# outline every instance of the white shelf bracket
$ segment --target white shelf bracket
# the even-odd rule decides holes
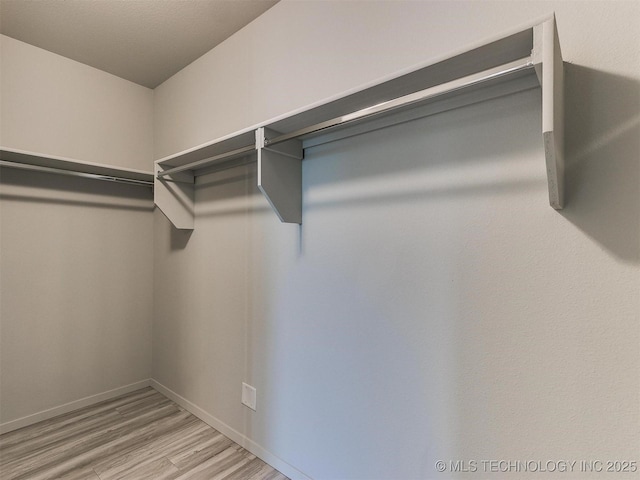
[[[194,182],[194,176],[188,172],[180,172],[171,174],[171,179],[158,177],[158,174],[164,170],[155,162],[154,171],[154,203],[168,219],[177,229],[186,230],[194,230],[194,199],[195,195]]]
[[[534,37],[532,57],[542,92],[542,130],[545,153],[550,205],[558,211],[564,207],[564,89],[563,62],[558,37],[556,23],[554,17],[534,27]]]
[[[279,133],[261,126],[256,131],[256,147],[258,154],[257,162],[258,174],[258,186],[282,222],[302,224],[302,165],[303,151],[302,142],[296,139],[285,141],[272,146],[268,146],[268,139],[279,137]]]

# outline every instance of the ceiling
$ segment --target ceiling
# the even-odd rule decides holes
[[[152,89],[242,28],[274,5],[279,0],[0,0],[0,33],[102,70]]]

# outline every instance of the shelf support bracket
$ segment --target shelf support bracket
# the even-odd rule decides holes
[[[171,179],[157,176],[163,170],[161,166],[155,163],[154,168],[154,200],[155,204],[174,226],[175,228],[183,230],[194,230],[194,199],[195,195],[194,182],[194,176],[188,172],[179,172],[171,174]]]
[[[303,151],[302,142],[296,139],[289,140],[272,146],[268,146],[268,139],[277,137],[282,134],[261,126],[256,131],[256,147],[258,154],[257,166],[258,170],[258,187],[283,223],[302,224],[302,165]]]
[[[550,206],[557,210],[563,209],[564,204],[564,91],[563,62],[558,37],[555,17],[554,17],[534,27],[534,36],[532,57],[542,92],[542,130],[545,154]]]

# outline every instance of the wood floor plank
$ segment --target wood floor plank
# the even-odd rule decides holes
[[[30,436],[25,440],[0,449],[0,465],[4,465],[7,459],[13,459],[17,461],[26,461],[29,455],[33,455],[35,451],[40,455],[49,449],[53,448],[57,445],[62,445],[76,437],[81,437],[86,434],[97,430],[114,426],[122,421],[122,416],[116,411],[107,411],[93,416],[84,418],[76,424],[68,424],[57,430],[49,430],[38,436]]]
[[[116,457],[126,450],[138,445],[144,445],[157,436],[161,436],[174,431],[176,424],[185,420],[191,415],[186,412],[178,412],[175,414],[158,420],[152,423],[125,434],[93,448],[56,467],[56,472],[62,471],[70,466],[83,465],[89,465],[104,457]],[[37,476],[33,480],[41,480]]]
[[[0,479],[5,480],[206,480],[288,480],[286,477],[153,389],[147,388],[0,436]]]
[[[173,454],[168,455],[169,460],[177,466],[183,472],[193,469],[204,462],[218,455],[226,449],[235,445],[231,440],[216,431],[212,429],[216,434],[207,439],[204,439],[197,443]]]
[[[257,478],[262,479],[267,474],[269,470],[274,470],[265,463],[265,462],[258,458],[255,458],[242,467],[226,477],[225,480],[248,480]]]
[[[100,459],[93,463],[93,469],[102,478],[114,478],[126,471],[146,462],[150,462],[169,455],[179,450],[185,444],[199,443],[202,437],[202,433],[213,429],[193,416],[169,434],[160,435],[146,443],[138,444],[119,450],[113,454]]]
[[[99,476],[100,480],[172,480],[178,477],[181,473],[178,468],[174,465],[165,457],[160,457],[148,462],[141,462],[137,465],[127,470],[121,471],[116,476]]]
[[[71,470],[57,477],[56,476],[56,480],[100,480],[99,476],[95,472],[91,467],[82,467],[82,468]]]
[[[247,465],[224,479],[225,480],[288,480],[287,477],[260,459],[256,458]]]
[[[164,427],[166,423],[172,421],[172,415],[185,414],[174,405],[169,405],[135,418],[129,418],[117,423],[103,426],[89,433],[84,432],[80,434],[32,451],[27,455],[21,455],[15,461],[3,464],[3,473],[5,468],[12,475],[16,475],[16,479],[23,478],[39,478],[38,472],[44,472],[49,470],[51,464],[57,464],[59,469],[71,462],[71,467],[77,468],[81,459],[87,464],[93,457],[107,453],[112,449],[116,449],[125,442],[133,443],[146,436],[153,436],[156,429]],[[56,470],[57,474],[63,474],[64,470]]]
[[[17,479],[26,478],[35,480],[52,475],[61,474],[70,469],[82,466],[103,455],[110,454],[124,446],[134,444],[149,438],[166,428],[171,428],[171,424],[185,416],[175,405],[169,405],[151,413],[132,419],[128,419],[115,426],[111,426],[89,434],[80,435],[46,448],[31,453],[28,458],[22,457],[17,461],[2,466]],[[24,466],[29,466],[29,470],[24,471]]]
[[[0,435],[0,452],[18,443],[24,444],[25,441],[32,438],[38,438],[48,433],[56,432],[69,426],[77,429],[77,424],[83,420],[111,411],[130,402],[139,400],[151,396],[164,397],[154,390],[149,387],[131,393],[68,413],[27,427]]]
[[[115,408],[115,410],[124,416],[137,415],[171,403],[171,400],[158,393],[121,405]]]
[[[212,457],[186,472],[176,479],[181,480],[221,480],[243,466],[251,460],[247,452],[237,445],[232,445],[217,455]]]

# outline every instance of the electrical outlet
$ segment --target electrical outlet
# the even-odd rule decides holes
[[[255,411],[256,409],[256,389],[253,387],[243,382],[242,385],[242,404]]]

